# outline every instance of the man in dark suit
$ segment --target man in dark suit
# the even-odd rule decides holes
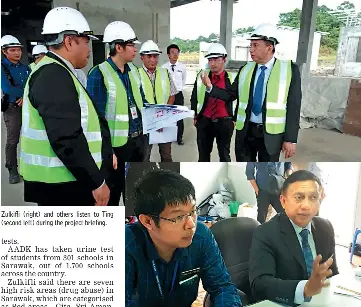
[[[222,89],[212,84],[207,75],[203,76],[202,80],[210,96],[226,101],[238,100],[235,114],[237,114],[235,149],[237,161],[250,162],[256,162],[258,154],[258,162],[278,162],[281,150],[287,159],[295,154],[299,128],[301,100],[301,84],[299,67],[290,61],[282,61],[274,57],[275,47],[279,42],[277,38],[277,28],[270,24],[263,24],[256,29],[251,37],[250,53],[253,61],[248,63],[241,67],[231,87],[227,89]]]
[[[229,88],[232,83],[232,78],[231,74],[225,71],[225,64],[227,60],[227,52],[223,45],[217,43],[213,43],[204,57],[208,59],[208,63],[210,70],[201,70],[197,76],[194,86],[191,98],[191,109],[195,111],[194,124],[197,130],[197,141],[199,156],[199,162],[210,162],[210,158],[213,146],[214,140],[216,138],[220,162],[230,162],[230,144],[234,128],[236,117],[233,113],[232,99],[224,101],[220,99],[212,97],[206,92],[206,88],[201,79],[202,74],[206,74],[213,85],[223,89]]]
[[[313,295],[320,293],[329,283],[326,278],[338,273],[335,255],[335,243],[333,227],[329,221],[319,217],[315,217],[322,201],[322,186],[320,180],[312,173],[302,170],[294,173],[285,180],[280,198],[286,213],[280,213],[268,222],[258,227],[254,234],[250,254],[249,275],[252,294],[256,302],[265,299],[288,305],[295,305],[310,301]]]

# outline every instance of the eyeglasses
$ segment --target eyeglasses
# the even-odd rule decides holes
[[[154,216],[156,215],[147,214],[150,216],[164,220],[171,222],[172,222],[175,224],[180,224],[185,223],[188,219],[190,217],[194,220],[196,219],[199,212],[198,209],[194,209],[196,210],[192,210],[190,213],[183,215],[181,215],[171,219],[170,218],[166,218],[159,216]]]

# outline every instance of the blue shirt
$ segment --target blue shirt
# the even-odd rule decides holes
[[[28,77],[31,71],[29,66],[23,64],[19,62],[19,63],[15,64],[10,61],[6,58],[2,59],[2,64],[8,68],[16,86],[12,86],[10,82],[6,76],[5,71],[3,67],[1,67],[1,87],[3,94],[9,95],[9,103],[15,103],[17,99],[23,97],[25,85]]]
[[[200,278],[204,288],[214,300],[215,307],[231,307],[242,306],[235,287],[231,280],[226,268],[218,246],[210,230],[202,222],[197,222],[197,228],[190,247],[176,249],[170,262],[168,263],[161,259],[146,229],[138,223],[125,225],[125,240],[126,244],[125,251],[125,269],[126,307],[134,306],[141,307],[163,307],[167,306],[178,307],[189,307],[196,299],[198,295],[198,289]],[[189,282],[181,283],[181,273],[191,270],[199,268],[199,272],[196,273],[196,277]],[[165,301],[163,301],[156,281],[155,274],[152,264],[154,260],[158,272],[163,294],[165,297]],[[173,291],[169,294],[171,288],[174,272],[178,266]],[[193,275],[188,275],[186,279],[190,278]]]
[[[292,162],[248,162],[246,166],[246,175],[248,180],[256,180],[257,186],[262,190],[267,190],[268,186],[268,177],[273,174],[278,175],[284,176],[285,172],[292,169]]]
[[[263,103],[265,98],[266,92],[267,83],[272,69],[274,65],[275,60],[274,56],[270,61],[263,65],[258,63],[257,67],[257,71],[255,76],[253,94],[254,95],[257,82],[259,76],[261,72],[260,66],[266,66],[267,68],[265,71],[265,75],[263,88],[262,105]],[[256,116],[252,111],[251,114],[250,121],[256,123],[261,124],[263,123],[262,112],[258,115]]]
[[[96,66],[91,72],[88,77],[87,84],[87,90],[90,96],[96,105],[100,113],[105,117],[105,113],[107,101],[107,90],[104,81],[103,76],[98,66]],[[129,134],[136,132],[142,132],[143,129],[142,124],[142,120],[140,111],[137,107],[138,118],[133,119],[130,112],[130,107],[136,106],[130,82],[129,75],[130,68],[128,64],[124,64],[124,72],[121,71],[115,64],[110,57],[107,60],[107,61],[117,73],[123,84],[126,90],[128,98],[129,129]],[[143,103],[147,103],[142,88],[140,88],[142,97],[143,99]]]

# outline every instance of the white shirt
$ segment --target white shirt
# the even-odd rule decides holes
[[[178,92],[182,91],[185,86],[186,82],[187,72],[186,66],[184,64],[177,61],[175,64],[171,64],[170,62],[165,63],[162,67],[167,68],[172,78]],[[174,71],[172,69],[172,65],[174,65]]]
[[[258,64],[257,67],[257,71],[255,77],[253,91],[253,95],[254,95],[257,82],[259,76],[261,72],[260,66],[266,66],[267,68],[265,71],[265,76],[264,83],[262,101],[262,105],[263,103],[265,98],[267,85],[270,74],[273,67],[274,66],[275,58],[273,57],[272,59],[265,64]],[[254,123],[262,124],[263,122],[263,118],[262,111],[257,117],[252,111],[251,114],[250,121]]]

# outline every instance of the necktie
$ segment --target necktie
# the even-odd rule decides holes
[[[308,233],[309,233],[308,229],[303,229],[300,233],[300,235],[302,239],[302,248],[305,261],[308,275],[308,277],[310,277],[312,270],[313,263],[314,261],[312,253],[310,246],[308,242]]]
[[[217,99],[212,97],[210,97],[211,103],[212,103],[211,116],[212,120],[215,120],[217,117],[217,109],[218,111]],[[212,84],[216,85],[218,84],[220,80],[220,76],[218,75],[213,75],[212,82]]]
[[[262,109],[263,99],[263,92],[265,76],[265,71],[267,68],[266,66],[262,66],[258,69],[261,69],[261,72],[258,78],[255,89],[253,100],[252,112],[257,116],[261,113]]]
[[[171,68],[174,73],[174,70],[175,64],[172,64],[171,67]]]

